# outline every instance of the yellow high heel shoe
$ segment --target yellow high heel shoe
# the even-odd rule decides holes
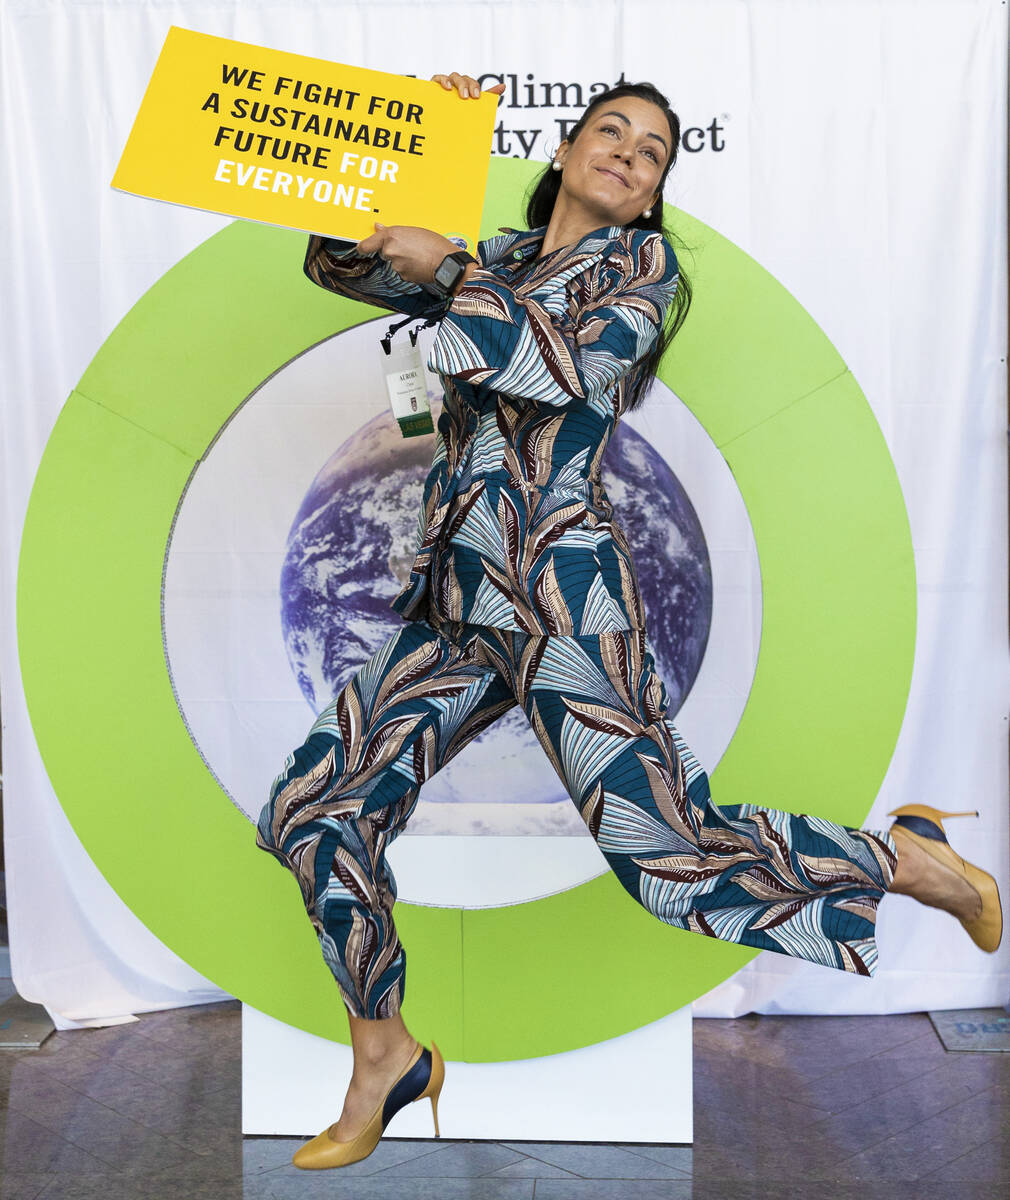
[[[439,1135],[437,1113],[437,1103],[444,1079],[444,1062],[436,1045],[433,1041],[430,1051],[419,1044],[409,1063],[359,1134],[349,1141],[336,1141],[331,1133],[332,1125],[298,1149],[292,1158],[293,1166],[309,1169],[321,1169],[347,1165],[365,1158],[375,1149],[386,1126],[395,1114],[408,1103],[427,1097],[431,1100],[436,1139]]]
[[[915,842],[934,860],[964,878],[980,895],[982,902],[981,914],[972,919],[958,919],[978,947],[989,953],[995,952],[1001,942],[1002,932],[1002,911],[998,887],[993,876],[964,860],[953,851],[947,840],[943,825],[943,819],[950,817],[979,815],[977,810],[962,812],[945,812],[926,805],[910,804],[899,808],[888,814],[897,818],[890,831]]]

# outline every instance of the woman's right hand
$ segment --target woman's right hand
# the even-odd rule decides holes
[[[480,83],[473,77],[454,72],[450,74],[436,74],[431,77],[432,81],[438,82],[447,90],[451,90],[455,87],[462,98],[478,98],[481,92]],[[501,83],[483,90],[500,95],[505,91],[505,84]]]

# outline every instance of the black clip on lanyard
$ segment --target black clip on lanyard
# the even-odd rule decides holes
[[[435,325],[445,314],[449,304],[439,301],[437,305],[439,311],[425,320],[415,328],[407,331],[412,347],[416,347],[418,336],[421,330]],[[389,356],[391,352],[391,340],[394,333],[411,322],[420,319],[415,314],[391,325],[384,336],[379,339],[385,354]],[[432,308],[430,308],[421,313],[421,317]]]

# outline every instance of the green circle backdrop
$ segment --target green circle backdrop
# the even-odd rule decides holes
[[[58,417],[34,483],[24,529],[18,580],[18,635],[24,685],[37,743],[56,794],[89,854],[123,900],[167,946],[231,995],[288,1024],[337,1041],[349,1041],[343,1008],[292,877],[254,846],[254,827],[217,786],[188,735],[172,691],[163,648],[161,602],[164,563],[173,520],[191,473],[229,417],[269,375],[319,342],[376,314],[315,287],[301,273],[304,234],[235,221],[179,262],[125,316],[95,357]],[[915,647],[914,554],[901,490],[885,441],[861,390],[828,339],[798,302],[744,252],[683,211],[667,208],[679,257],[696,290],[691,313],[665,359],[659,376],[690,408],[727,459],[748,509],[761,564],[763,621],[759,658],[745,713],[711,781],[717,803],[756,802],[859,826],[877,793],[903,720]],[[397,904],[397,923],[410,958],[404,1012],[416,1037],[437,1039],[447,1058],[474,1062],[519,1059],[567,1051],[630,1031],[682,1007],[746,964],[756,951],[671,929],[649,915],[608,875],[536,902],[473,910]],[[519,220],[521,195],[537,165],[493,158],[481,237]]]

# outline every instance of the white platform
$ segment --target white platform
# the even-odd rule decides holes
[[[638,1030],[601,1043],[552,1056],[499,1063],[446,1062],[446,1079],[438,1106],[441,1136],[452,1139],[673,1143],[685,1144],[693,1142],[691,1007],[686,1007]],[[242,1010],[242,1130],[244,1134],[311,1137],[337,1119],[351,1072],[351,1048],[299,1031],[243,1003]],[[386,1137],[433,1138],[431,1106],[427,1100],[404,1107],[387,1126]]]

